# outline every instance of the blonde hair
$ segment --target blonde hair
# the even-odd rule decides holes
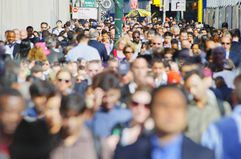
[[[33,48],[29,51],[27,59],[31,61],[47,61],[47,58],[45,54],[43,49],[40,47],[35,47]]]

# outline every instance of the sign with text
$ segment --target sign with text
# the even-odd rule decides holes
[[[75,19],[96,19],[97,21],[98,16],[98,12],[97,8],[80,8],[74,7],[72,13],[72,18]]]
[[[171,3],[171,11],[186,11],[186,0],[172,0]]]

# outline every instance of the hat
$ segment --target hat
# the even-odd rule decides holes
[[[179,84],[180,83],[182,78],[181,77],[180,73],[175,71],[170,71],[167,73],[168,79],[167,83],[170,84]]]
[[[126,62],[121,62],[119,65],[118,71],[120,75],[125,75],[129,72],[130,66],[130,64]]]

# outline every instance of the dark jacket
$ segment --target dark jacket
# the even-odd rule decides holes
[[[108,60],[107,49],[106,51],[105,45],[101,43],[96,40],[89,40],[88,45],[97,49],[101,58],[101,59],[103,62],[107,62]]]
[[[233,62],[236,68],[237,67],[241,64],[240,63],[241,57],[240,59],[241,55],[241,43],[239,42],[232,42],[231,49],[230,48],[230,53],[229,57]]]
[[[143,134],[145,135],[141,135],[139,139],[133,144],[126,146],[123,147],[123,146],[118,145],[115,152],[114,159],[152,159],[151,155],[152,151],[151,138],[151,134]],[[214,154],[214,152],[193,142],[193,141],[186,137],[183,138],[182,149],[182,154],[181,158],[184,159],[215,159]]]

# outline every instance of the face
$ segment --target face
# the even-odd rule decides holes
[[[133,37],[133,42],[137,44],[140,42],[140,35],[138,33],[134,33],[132,37]]]
[[[21,30],[20,33],[20,39],[22,40],[27,38],[28,36],[28,34],[26,30]]]
[[[31,37],[33,34],[33,29],[32,28],[28,28],[27,31],[28,37]]]
[[[165,72],[165,68],[163,63],[161,62],[155,62],[152,67],[152,72],[153,72],[155,76],[159,76],[161,74]]]
[[[100,68],[100,65],[96,63],[90,63],[89,65],[88,63],[87,70],[86,71],[88,75],[92,78],[93,77],[97,74],[101,72],[102,68],[101,66]]]
[[[147,63],[145,59],[140,59],[142,58],[138,59],[137,59],[133,62],[132,67],[131,69],[133,73],[134,79],[142,81],[143,80],[144,80],[147,75],[148,68]]]
[[[2,110],[0,113],[0,124],[1,124],[3,128],[3,132],[6,134],[11,135],[13,134],[17,126],[21,120],[22,118],[22,113],[24,109],[25,105],[24,101],[21,97],[13,96],[3,96],[0,98],[2,105]]]
[[[49,63],[50,62],[46,61],[44,62],[42,67],[43,71],[47,71],[50,67]]]
[[[161,38],[156,38],[158,37],[154,38],[153,37],[152,44],[152,48],[155,49],[163,47],[162,46],[162,42]]]
[[[167,89],[169,88],[159,91],[153,98],[152,107],[151,105],[152,116],[155,124],[156,130],[162,133],[169,134],[176,134],[181,133],[184,129],[186,125],[186,115],[187,117],[186,110],[186,104],[184,95],[179,91],[174,89]]]
[[[79,133],[79,132],[81,128],[82,123],[82,119],[80,115],[70,115],[67,117],[62,117],[62,132],[63,138],[65,138],[69,136],[73,135],[77,133]]]
[[[7,40],[10,44],[11,43],[15,42],[16,38],[16,36],[14,32],[8,32],[7,36]]]
[[[134,55],[134,51],[131,47],[127,47],[124,52],[125,56],[128,62],[129,61],[133,58],[132,57],[133,53]]]
[[[16,40],[20,40],[20,30],[16,29],[13,31],[15,32]]]
[[[57,96],[54,96],[48,99],[47,104],[46,102],[45,113],[45,118],[47,122],[50,127],[52,133],[57,133],[60,129],[61,125],[61,121],[60,110],[61,96],[59,95],[55,95]]]
[[[188,78],[185,82],[185,87],[190,94],[194,97],[194,100],[199,101],[204,97],[206,93],[206,89],[203,81],[198,75],[194,74]]]
[[[118,71],[118,61],[110,61],[108,65],[109,69],[110,69],[116,72]]]
[[[61,91],[59,92],[64,92],[68,90],[72,86],[72,82],[71,79],[72,81],[71,74],[68,72],[61,72],[57,75],[56,80],[56,84],[57,88]]]
[[[63,27],[62,26],[62,22],[59,22],[55,25],[59,28]]]
[[[41,31],[48,30],[48,25],[46,24],[42,24],[41,27]]]
[[[189,42],[193,42],[193,36],[190,34],[188,34],[188,40]]]
[[[166,36],[164,39],[164,43],[169,44],[171,43],[172,37],[170,36]]]
[[[133,119],[136,123],[141,124],[142,124],[147,120],[150,115],[150,108],[151,96],[148,92],[144,91],[137,91],[132,97],[130,105],[130,109],[132,113]]]
[[[184,40],[181,42],[182,48],[185,48],[190,49],[191,47],[191,45],[189,41],[188,40]]]
[[[186,32],[182,32],[180,35],[180,41],[183,41],[184,39],[188,39],[188,36]]]
[[[118,45],[118,50],[123,50],[126,44],[126,43],[124,40],[120,40],[120,41]]]
[[[223,47],[224,47],[226,51],[230,51],[231,45],[231,39],[228,37],[224,37],[221,39],[221,43]]]
[[[192,48],[192,51],[194,55],[199,55],[200,53],[199,45],[198,44],[194,44]]]
[[[102,36],[102,40],[105,42],[109,40],[109,38],[108,34],[103,34]]]
[[[120,97],[120,90],[118,89],[111,89],[107,91],[105,91],[102,101],[102,105],[105,109],[109,110],[113,108],[118,101]]]

